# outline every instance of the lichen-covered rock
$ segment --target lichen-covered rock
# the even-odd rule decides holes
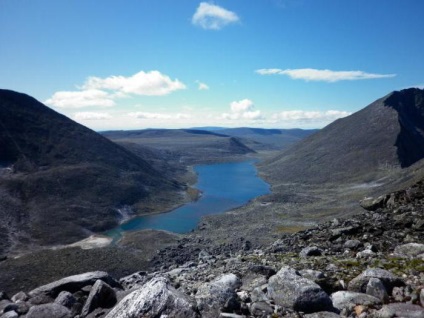
[[[141,317],[145,318],[164,317],[187,318],[198,317],[194,300],[188,296],[175,289],[165,277],[155,277],[141,288],[131,293],[118,303],[108,314],[105,318],[136,318]]]
[[[348,286],[348,290],[357,292],[366,293],[366,287],[368,283],[371,278],[378,278],[384,285],[389,294],[395,286],[401,286],[405,284],[402,279],[396,276],[389,271],[378,268],[369,268],[362,273],[358,276],[349,282]]]
[[[274,300],[277,305],[293,308],[295,310],[310,313],[329,310],[330,312],[333,308],[331,300],[327,294],[323,291],[319,285],[308,279],[302,277],[293,269],[289,267],[283,267],[280,271],[269,279],[268,290],[268,297]]]
[[[211,282],[200,285],[195,297],[197,302],[198,307],[203,317],[219,317],[220,312],[223,310],[232,311],[236,310],[240,305],[238,301],[238,297],[235,290],[241,286],[241,281],[235,274],[226,274]]]

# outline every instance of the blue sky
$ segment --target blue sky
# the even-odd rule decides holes
[[[356,111],[394,90],[424,86],[424,42],[421,37],[424,30],[424,0],[225,0],[218,1],[168,0],[0,0],[0,87],[30,94],[50,107],[93,129],[139,129],[151,127],[171,128],[201,126],[304,128],[320,128],[335,119]]]

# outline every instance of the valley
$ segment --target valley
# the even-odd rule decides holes
[[[190,262],[196,262],[201,251],[224,260],[240,254],[252,258],[255,250],[269,250],[274,243],[301,235],[335,219],[348,219],[365,213],[359,202],[366,197],[377,197],[410,187],[424,178],[424,125],[424,90],[409,89],[392,93],[372,103],[357,113],[334,122],[321,130],[288,130],[239,128],[210,131],[195,129],[154,129],[130,131],[105,131],[98,134],[57,114],[28,96],[8,91],[0,91],[0,158],[4,171],[0,174],[1,242],[0,280],[2,288],[11,292],[31,289],[62,277],[84,272],[103,270],[115,277],[122,277],[138,271],[165,271]],[[242,165],[252,161],[256,163],[258,176],[271,185],[271,193],[258,192],[235,204],[231,203],[217,214],[214,204],[226,197],[213,198],[201,185],[202,179],[197,177],[199,167]],[[206,206],[201,207],[193,224],[182,230],[163,231],[161,226],[141,226],[142,230],[121,232],[115,243],[95,248],[82,249],[76,242],[126,224],[121,222],[140,216],[166,220],[168,216],[164,211],[189,208],[192,200],[203,200],[201,190],[205,191]],[[211,169],[217,188],[211,191],[231,192],[226,187],[247,188],[247,180],[226,180]],[[173,226],[184,221],[184,212],[168,220]],[[292,248],[298,252],[300,245]],[[14,112],[7,111],[14,106]]]

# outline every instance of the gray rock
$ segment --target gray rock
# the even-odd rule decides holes
[[[348,240],[344,243],[344,247],[350,249],[355,250],[361,247],[362,246],[363,246],[362,242],[358,240]]]
[[[379,196],[378,198],[368,197],[367,197],[360,201],[360,206],[369,211],[374,211],[378,209],[379,208],[383,208],[389,198],[388,194],[383,196]]]
[[[424,308],[424,288],[422,289],[421,290],[419,295],[419,299],[421,306],[423,306]]]
[[[5,313],[0,316],[0,318],[18,318],[19,316],[19,314],[17,312],[13,311],[9,311]]]
[[[254,289],[251,294],[251,298],[252,302],[265,302],[269,301],[269,299],[266,295],[262,290],[260,287],[258,287]]]
[[[204,283],[199,287],[195,297],[197,302],[198,307],[202,314],[202,317],[218,317],[220,312],[223,310],[228,311],[232,311],[240,306],[235,290],[241,286],[241,281],[235,274],[226,274],[209,283]]]
[[[22,292],[19,292],[13,296],[12,297],[11,299],[13,302],[17,302],[19,300],[23,301],[27,301],[29,298],[27,294],[21,291]]]
[[[307,314],[303,316],[306,318],[337,318],[341,317],[337,314],[332,312],[324,311],[322,312],[318,312],[310,314]]]
[[[357,305],[372,306],[381,304],[381,300],[373,296],[361,293],[346,291],[338,291],[331,295],[332,302],[334,307],[340,310],[347,308],[352,308]]]
[[[267,315],[267,316],[272,314],[274,311],[272,307],[268,304],[265,302],[254,302],[250,307],[250,311],[252,315],[256,316]]]
[[[147,283],[140,289],[136,290],[127,296],[112,309],[105,318],[113,318],[164,317],[187,318],[198,317],[194,300],[174,288],[166,278],[162,277],[156,277]]]
[[[85,317],[95,309],[99,307],[104,308],[111,308],[116,304],[117,300],[115,291],[106,283],[98,279],[93,286],[83,308],[81,312],[81,317]]]
[[[12,303],[10,300],[6,299],[2,300],[0,300],[0,313],[3,312],[4,308],[6,308],[9,304],[13,304]]]
[[[74,304],[75,304],[76,300],[76,298],[70,293],[66,291],[62,291],[57,297],[54,302],[58,304],[68,308],[71,309]]]
[[[312,281],[316,282],[320,280],[325,278],[325,277],[323,273],[324,272],[308,269],[304,270],[300,270],[299,272],[301,276]]]
[[[319,248],[315,246],[310,246],[310,247],[303,248],[299,254],[300,257],[320,256],[322,255],[322,250]]]
[[[414,243],[407,243],[409,244],[405,244],[398,246],[396,246],[394,250],[394,255],[398,257],[407,258],[417,258],[421,255],[419,254],[424,254],[424,244]]]
[[[381,280],[386,289],[389,294],[395,286],[400,286],[404,285],[403,280],[389,272],[389,271],[377,268],[371,268],[366,270],[358,276],[349,282],[348,287],[348,291],[362,292],[366,292],[366,287],[368,283],[371,278],[377,278]]]
[[[387,303],[389,299],[387,291],[380,279],[376,278],[371,278],[368,283],[366,287],[366,294],[373,296],[377,298],[384,303]]]
[[[55,303],[51,303],[49,304],[44,304],[31,307],[27,315],[26,314],[26,318],[48,318],[46,317],[53,318],[71,318],[71,312],[65,307]]]
[[[420,307],[421,306],[405,303],[394,303],[388,304],[383,306],[381,310],[377,311],[376,317],[383,318],[401,317],[404,318],[424,318],[424,308]]]
[[[68,291],[72,293],[75,292],[88,285],[93,285],[97,280],[101,280],[105,282],[114,287],[120,286],[108,273],[100,271],[96,271],[67,277],[51,283],[39,287],[29,292],[29,297],[35,297],[39,295],[47,295],[51,297],[56,298],[58,294],[62,291]]]
[[[127,276],[120,279],[119,282],[125,290],[131,290],[142,287],[148,280],[148,277],[146,272],[142,271],[140,271]]]
[[[204,263],[208,263],[210,264],[214,262],[215,260],[215,258],[209,254],[209,253],[204,250],[203,250],[201,251],[200,251],[198,256],[198,260]]]
[[[14,311],[20,315],[26,314],[29,310],[29,306],[26,302],[19,300],[15,303],[12,303],[6,306],[3,311],[6,312],[10,311]]]
[[[333,308],[331,300],[327,294],[321,289],[321,287],[312,281],[302,277],[293,269],[289,267],[283,267],[278,273],[269,279],[268,290],[268,297],[274,300],[276,304],[285,307],[290,307],[297,311],[301,311],[306,313],[310,313],[320,311],[332,310]]]

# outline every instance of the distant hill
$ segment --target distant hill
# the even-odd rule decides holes
[[[190,129],[149,129],[145,130],[113,131],[102,132],[102,135],[117,143],[125,146],[135,152],[137,152],[136,147],[148,147],[174,154],[175,159],[182,163],[189,164],[202,163],[231,160],[235,157],[255,152],[237,138],[226,135],[220,132]]]
[[[227,128],[219,130],[219,133],[239,138],[242,142],[251,148],[258,151],[261,150],[281,150],[285,149],[306,137],[318,131],[318,129],[311,129],[307,130],[299,129],[270,129],[256,128],[242,127],[240,128]]]
[[[162,206],[169,207],[182,188],[177,182],[169,179],[156,170],[146,161],[124,148],[115,144],[111,141],[45,106],[30,96],[6,90],[0,90],[0,248],[0,252],[20,246],[67,243],[86,237],[93,231],[100,231],[112,227],[118,223],[122,217],[120,211],[127,213],[148,213]]]
[[[269,178],[283,182],[287,181],[311,183],[330,182],[337,182],[349,180],[363,180],[372,179],[379,170],[408,167],[424,158],[424,90],[412,88],[404,90],[393,92],[350,116],[337,120],[323,129],[312,135],[270,160],[262,164],[263,169]]]

